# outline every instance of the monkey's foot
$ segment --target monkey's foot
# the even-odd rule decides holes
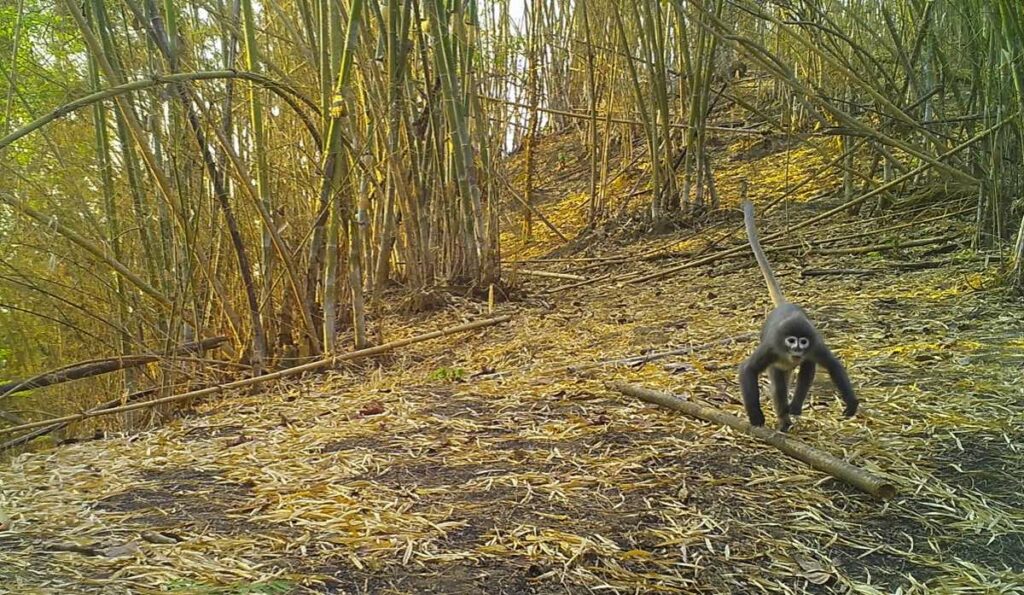
[[[786,432],[793,426],[792,421],[788,416],[778,420],[776,429],[780,432]]]

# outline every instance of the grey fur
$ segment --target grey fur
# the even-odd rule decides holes
[[[767,285],[775,307],[766,318],[761,330],[760,343],[752,355],[739,368],[739,378],[745,407],[751,425],[764,425],[765,419],[760,404],[760,391],[758,381],[759,375],[769,368],[773,386],[773,397],[780,431],[787,431],[791,425],[791,417],[800,415],[815,374],[815,367],[819,365],[827,370],[845,405],[844,414],[849,417],[857,412],[858,402],[843,366],[827,347],[804,310],[797,305],[786,301],[758,240],[754,218],[753,204],[744,200],[743,207],[745,224],[749,242]],[[792,370],[799,368],[793,402],[788,401],[788,383]]]

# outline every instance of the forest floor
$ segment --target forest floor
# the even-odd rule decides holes
[[[749,252],[641,282],[642,276],[742,243],[732,182],[726,169],[718,184],[726,208],[700,236],[683,231],[635,240],[624,223],[565,246],[538,221],[535,241],[522,247],[510,231],[505,254],[524,259],[554,253],[570,260],[506,265],[583,275],[589,283],[521,275],[519,296],[494,310],[514,316],[510,323],[412,346],[318,376],[284,381],[257,393],[231,395],[196,404],[192,413],[151,431],[21,455],[0,469],[0,507],[13,515],[10,531],[0,531],[0,592],[23,593],[374,593],[755,592],[952,593],[1024,593],[1024,309],[995,286],[992,269],[945,241],[904,249],[892,243],[966,233],[962,221],[951,217],[887,232],[883,229],[942,215],[941,209],[909,205],[882,220],[848,216],[792,234],[803,249],[770,254],[788,298],[806,305],[835,352],[846,362],[864,409],[845,421],[826,375],[819,374],[808,408],[791,435],[892,479],[900,492],[881,503],[744,435],[609,392],[603,382],[618,379],[672,391],[742,415],[735,368],[755,345],[747,338],[633,366],[584,364],[717,341],[757,330],[770,301]],[[487,303],[455,297],[439,312],[386,319],[388,340],[487,316]],[[540,208],[569,233],[587,173],[545,163],[547,197]],[[764,214],[763,236],[839,203],[805,200],[816,192],[810,186],[784,208]],[[764,174],[752,196],[760,206],[777,195],[775,177]],[[861,233],[866,235],[810,249],[814,241]],[[901,269],[899,263],[937,261],[937,268]],[[818,268],[868,270],[813,277]],[[775,173],[780,166],[761,156],[750,160]],[[849,248],[889,243],[860,253]]]

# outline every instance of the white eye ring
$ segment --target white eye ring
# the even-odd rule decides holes
[[[789,336],[785,338],[785,342],[788,347],[793,348],[797,346],[798,345],[798,341],[797,337]]]
[[[809,344],[809,340],[805,337],[801,337],[798,342],[799,346],[802,350],[807,348]]]

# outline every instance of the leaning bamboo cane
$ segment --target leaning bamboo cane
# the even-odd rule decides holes
[[[156,362],[165,356],[149,352],[148,354],[126,355],[79,362],[46,372],[27,379],[11,381],[0,385],[0,400],[17,393],[80,379],[101,375],[120,370]],[[218,336],[180,345],[171,351],[169,355],[179,355],[215,349],[227,341],[227,337]]]
[[[81,413],[4,428],[0,428],[0,436],[59,423],[79,421],[85,419],[152,407],[157,405],[185,400],[208,395],[291,376],[300,373],[329,367],[339,362],[377,355],[408,345],[449,335],[507,322],[512,317],[506,315],[447,328],[416,336],[387,343],[377,346],[322,359],[273,373],[152,400],[103,410],[92,410]]]
[[[763,427],[752,426],[748,421],[710,407],[681,399],[673,395],[622,382],[608,382],[605,386],[622,393],[655,404],[678,411],[703,420],[724,425],[759,439],[777,448],[786,454],[802,461],[819,470],[827,473],[859,489],[882,499],[888,499],[895,495],[896,489],[893,483],[820,450],[798,441],[782,433]]]

